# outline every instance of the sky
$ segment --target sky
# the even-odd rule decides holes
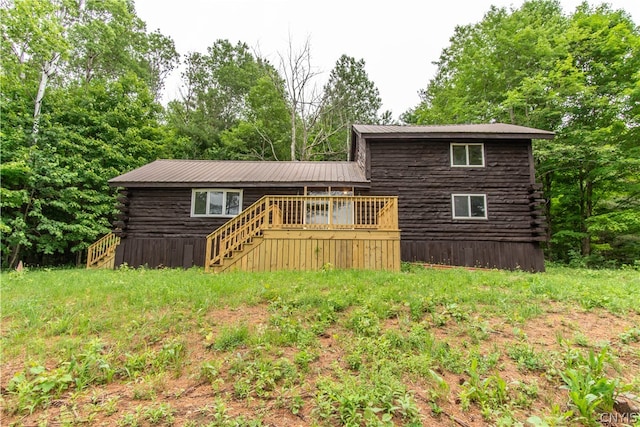
[[[241,41],[277,67],[279,63],[279,55],[286,55],[290,41],[296,51],[310,39],[312,67],[319,73],[316,83],[320,89],[342,53],[365,61],[365,70],[380,92],[384,110],[391,110],[395,118],[420,103],[419,90],[425,88],[438,69],[434,64],[454,33],[455,27],[479,22],[492,5],[509,9],[521,7],[523,0],[336,0],[135,0],[137,14],[147,25],[148,32],[157,30],[173,39],[178,52],[182,55],[192,52],[205,52],[217,39],[226,39],[234,44]],[[608,0],[613,9],[623,9],[630,14],[636,24],[640,24],[640,0]],[[180,69],[176,69],[166,80],[164,101],[180,98]],[[565,13],[572,13],[581,0],[560,0]],[[590,4],[595,5],[603,2],[590,0]]]

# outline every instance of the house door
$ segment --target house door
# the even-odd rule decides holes
[[[330,201],[320,197],[306,201],[305,208],[305,224],[339,224],[346,225],[354,223],[354,214],[353,201],[346,197],[347,196],[353,196],[353,188],[336,188],[329,187],[325,188],[305,188],[305,195],[310,196],[338,196]],[[344,196],[344,200],[340,196]]]

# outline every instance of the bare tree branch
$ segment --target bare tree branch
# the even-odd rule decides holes
[[[309,36],[299,50],[294,50],[292,36],[289,34],[288,51],[286,56],[279,54],[280,64],[280,69],[284,77],[289,105],[291,122],[291,137],[290,150],[291,160],[296,160],[298,152],[301,160],[307,160],[310,154],[308,146],[308,140],[312,123],[316,121],[321,99],[316,86],[313,82],[320,72],[314,70],[311,64],[311,45]],[[302,126],[302,134],[300,143],[298,143],[297,126]]]

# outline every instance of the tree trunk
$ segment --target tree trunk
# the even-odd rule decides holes
[[[17,243],[15,247],[12,249],[11,256],[9,263],[9,268],[15,268],[18,262],[22,247],[22,243]],[[34,201],[36,189],[32,188],[30,193],[28,202],[25,208],[23,215],[23,223],[27,225],[27,219]]]
[[[21,251],[21,245],[19,242],[13,249],[11,255],[9,263],[9,268],[13,269],[17,266],[18,262],[19,255]]]
[[[587,219],[591,216],[592,202],[591,200],[592,196],[592,185],[591,181],[587,177],[589,173],[583,170],[579,176],[579,214],[580,222],[579,226],[580,232],[584,235],[581,239],[581,256],[589,256],[591,252],[590,237],[587,225]]]
[[[58,53],[55,53],[52,59],[43,63],[42,66],[42,72],[34,105],[33,125],[32,132],[33,130],[34,143],[39,130],[39,126],[43,101],[49,80],[55,73],[58,62],[62,54]]]
[[[291,160],[294,161],[296,160],[296,110],[295,106],[291,106],[291,139],[290,152]]]
[[[593,183],[588,179],[585,184],[584,203],[584,214],[581,219],[583,224],[581,224],[582,230],[585,235],[582,239],[582,256],[589,256],[591,253],[591,236],[588,229],[587,220],[592,216],[593,202]]]
[[[309,149],[309,141],[308,130],[306,125],[304,125],[302,131],[301,151],[300,160],[304,161],[308,161],[310,156]]]
[[[32,127],[32,144],[33,146],[37,145],[37,141],[41,115],[42,105],[50,77],[54,74],[57,63],[60,57],[60,54],[54,54],[53,58],[42,65],[42,72],[34,104],[34,109]],[[14,268],[17,265],[22,246],[19,242],[13,249],[9,263],[10,268]],[[32,204],[35,188],[32,188],[30,198],[23,215],[24,221],[26,223]]]
[[[351,126],[353,126],[349,123],[347,123],[347,128],[345,145],[346,151],[346,160],[348,161],[352,160],[351,157]]]
[[[547,252],[552,255],[552,243],[551,239],[552,235],[552,226],[553,228],[551,212],[552,206],[552,199],[551,195],[553,179],[552,172],[548,172],[541,177],[543,188],[543,197],[545,198],[544,213],[547,221],[546,238]]]

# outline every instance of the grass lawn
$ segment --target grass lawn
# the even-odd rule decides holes
[[[1,318],[1,400],[0,425],[183,425],[194,426],[427,425],[475,426],[488,425],[593,425],[613,419],[633,424],[634,414],[616,412],[615,398],[622,393],[640,394],[640,272],[552,268],[541,274],[495,271],[437,270],[408,266],[402,273],[343,271],[205,274],[200,270],[66,270],[6,272],[0,276]]]

